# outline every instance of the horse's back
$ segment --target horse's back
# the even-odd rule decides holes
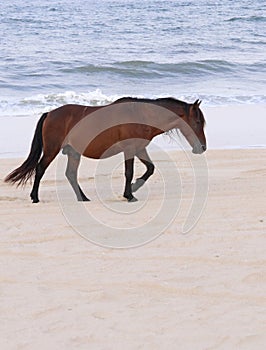
[[[134,101],[134,104],[126,99],[122,102],[128,102],[130,103],[119,103],[96,107],[71,104],[64,105],[48,113],[47,117],[43,126],[43,135],[44,145],[49,148],[53,145],[61,148],[68,144],[72,146],[78,153],[90,158],[105,158],[124,151],[134,154],[145,147],[155,135],[154,127],[151,128],[149,119],[150,109],[155,108],[148,104],[148,112],[147,105]]]
[[[64,133],[69,133],[72,128],[85,117],[94,111],[96,111],[94,107],[87,106],[74,104],[66,104],[55,109],[49,112],[48,113],[44,125],[44,130],[53,130],[51,129],[57,130],[58,133],[62,132]]]

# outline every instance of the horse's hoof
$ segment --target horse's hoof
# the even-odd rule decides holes
[[[91,200],[88,198],[79,198],[78,201],[81,202],[88,202]]]
[[[137,202],[138,200],[138,199],[134,197],[130,199],[128,199],[128,202],[132,203],[133,202]]]
[[[143,186],[145,182],[145,180],[141,179],[136,179],[136,182],[131,185],[131,188],[132,192],[136,192],[139,188]]]
[[[39,201],[39,199],[32,199],[32,203],[38,203]]]

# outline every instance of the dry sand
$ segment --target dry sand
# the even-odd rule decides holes
[[[188,234],[182,234],[181,230],[190,194],[189,190],[183,194],[184,204],[176,218],[160,237],[145,245],[132,249],[108,249],[90,243],[75,232],[65,219],[57,199],[55,183],[55,166],[48,171],[41,185],[41,203],[33,205],[29,199],[30,184],[23,191],[0,182],[0,283],[0,310],[1,320],[0,335],[1,349],[128,349],[191,349],[195,350],[244,349],[264,350],[266,345],[266,263],[265,250],[266,228],[265,196],[266,190],[266,150],[230,150],[208,151],[206,155],[209,172],[209,191],[206,206],[197,224]],[[88,184],[87,178],[91,175],[87,167],[96,167],[92,160],[81,172],[81,185],[93,201],[87,204],[100,212],[102,204],[96,200],[96,194],[93,186]],[[189,189],[194,179],[187,174],[189,170],[179,151],[171,154],[176,159],[183,180],[182,186]],[[1,159],[0,164],[1,179],[12,169],[21,163],[18,159]],[[161,194],[157,172],[150,180],[150,188],[158,187],[158,191],[154,198],[148,198],[152,209]],[[112,180],[119,190],[123,181],[122,169],[117,169],[118,175]],[[107,210],[106,221],[112,225],[113,213]],[[139,220],[145,219],[139,210]],[[141,199],[141,190],[137,196]],[[93,225],[87,229],[93,231]],[[132,205],[124,202],[124,206]]]

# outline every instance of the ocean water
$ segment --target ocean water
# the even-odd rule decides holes
[[[243,1],[219,0],[167,0],[103,0],[99,1],[45,0],[9,0],[0,3],[0,26],[1,36],[0,65],[0,124],[13,117],[26,116],[35,118],[44,112],[66,103],[75,103],[97,105],[105,104],[123,96],[135,96],[154,97],[171,96],[191,102],[198,98],[203,99],[203,106],[212,106],[232,104],[266,104],[266,2],[261,0]]]

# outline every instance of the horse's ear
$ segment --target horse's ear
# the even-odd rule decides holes
[[[197,108],[195,107],[199,107],[202,101],[201,101],[198,99],[194,102],[193,107]]]

